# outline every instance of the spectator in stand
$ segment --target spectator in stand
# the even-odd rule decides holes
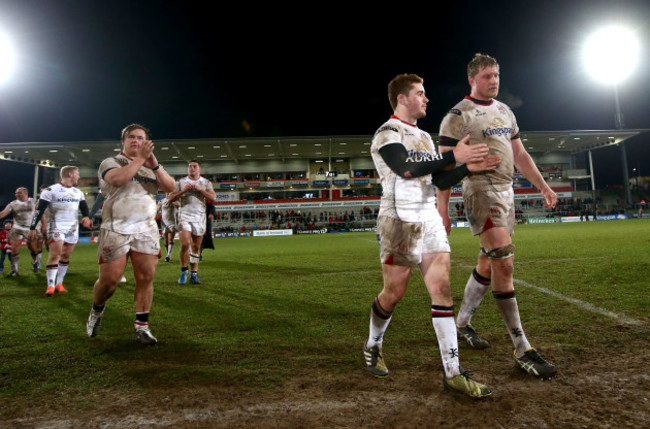
[[[0,272],[4,272],[4,261],[7,254],[11,255],[10,254],[11,245],[10,244],[9,235],[12,225],[12,221],[8,220],[4,222],[4,228],[0,232]]]

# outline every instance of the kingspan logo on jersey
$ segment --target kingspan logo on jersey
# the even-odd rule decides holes
[[[483,137],[497,136],[506,135],[512,135],[512,127],[505,127],[505,122],[500,118],[495,118],[487,129],[482,130]]]
[[[81,201],[77,198],[66,197],[56,198],[56,202],[75,203],[79,202]]]

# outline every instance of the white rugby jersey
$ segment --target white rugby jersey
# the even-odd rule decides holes
[[[40,198],[49,203],[48,208],[49,211],[48,222],[50,230],[69,230],[78,228],[78,215],[79,205],[81,201],[85,201],[85,196],[83,192],[77,188],[73,187],[65,187],[60,182],[47,188],[41,193]]]
[[[174,203],[170,203],[168,199],[164,198],[158,202],[161,212],[161,216],[162,220],[165,225],[176,225],[178,221],[177,216],[178,218],[178,211],[177,207]]]
[[[182,195],[180,198],[180,205],[178,217],[179,221],[192,222],[205,222],[206,211],[205,198],[198,190],[190,190]],[[179,191],[185,188],[187,185],[192,184],[204,190],[213,190],[212,183],[207,179],[201,176],[196,180],[192,180],[188,177],[185,177],[176,182],[176,190]]]
[[[13,227],[17,227],[18,229],[29,230],[34,212],[36,208],[36,202],[33,198],[29,198],[25,201],[21,201],[17,199],[9,203],[13,216]]]
[[[488,190],[505,191],[512,188],[514,169],[513,153],[511,140],[518,138],[520,132],[514,114],[508,106],[494,99],[486,102],[473,99],[467,96],[450,110],[443,119],[440,127],[439,138],[440,145],[456,146],[457,141],[470,134],[469,144],[487,144],[489,148],[489,154],[501,156],[501,162],[496,170],[477,173],[472,173],[463,180],[463,194],[468,195],[477,191]]]
[[[141,167],[133,178],[122,186],[113,186],[103,180],[104,174],[111,169],[123,167],[132,161],[122,153],[118,155],[105,159],[100,165],[98,172],[100,187],[104,199],[101,228],[122,234],[133,234],[159,230],[156,223],[157,205],[155,200],[158,190],[158,186],[155,174],[150,168]]]
[[[376,131],[371,144],[371,156],[380,177],[382,188],[382,195],[380,203],[380,215],[396,218],[409,222],[419,222],[432,220],[439,216],[437,211],[435,194],[430,175],[413,178],[402,178],[393,171],[384,161],[378,151],[384,146],[393,143],[400,143],[404,145],[409,155],[407,162],[431,161],[437,154],[432,138],[428,133],[415,126],[402,121],[394,115]]]

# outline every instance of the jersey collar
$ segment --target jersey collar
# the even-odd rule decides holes
[[[394,114],[389,118],[399,120],[401,122],[412,127],[417,128],[418,128],[417,125],[409,123],[405,121],[404,121],[395,115]]]
[[[489,106],[493,104],[494,100],[493,99],[489,100],[479,100],[472,97],[468,95],[469,96],[465,96],[465,99],[469,100],[477,104],[485,106]]]

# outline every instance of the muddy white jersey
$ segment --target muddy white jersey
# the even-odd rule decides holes
[[[383,146],[395,143],[402,143],[408,152],[407,162],[432,161],[437,154],[432,138],[428,133],[415,126],[402,121],[398,117],[393,116],[377,130],[373,138],[371,146],[371,156],[380,177],[382,188],[382,195],[380,205],[380,215],[398,218],[407,222],[417,222],[430,221],[439,217],[436,207],[436,201],[434,188],[431,182],[431,174],[415,178],[402,178],[391,169],[384,161],[379,151]]]
[[[184,193],[180,198],[180,205],[178,218],[180,222],[205,222],[206,210],[205,197],[195,188]],[[197,180],[193,180],[188,177],[183,178],[176,182],[176,190],[180,191],[188,185],[192,185],[204,190],[213,190],[212,183],[207,179],[200,176]]]
[[[121,186],[114,186],[103,180],[104,176],[108,171],[128,165],[132,161],[122,153],[116,156],[105,159],[100,165],[98,172],[100,187],[104,200],[102,211],[102,221],[101,228],[122,234],[134,234],[147,232],[158,229],[156,221],[157,205],[155,198],[158,191],[158,185],[155,174],[151,169],[142,166],[132,179]]]
[[[170,203],[167,198],[163,198],[158,204],[160,208],[161,214],[161,218],[164,225],[170,226],[177,225],[178,221],[178,210],[176,202]]]
[[[48,202],[48,224],[50,230],[66,231],[78,228],[78,217],[79,205],[81,201],[85,201],[85,195],[79,188],[62,186],[61,182],[44,189],[39,198]]]
[[[511,140],[519,138],[520,131],[514,115],[510,108],[497,100],[483,101],[466,97],[449,111],[443,119],[440,127],[439,138],[440,145],[455,146],[458,141],[468,134],[471,136],[468,145],[486,143],[489,149],[489,154],[502,156],[497,170],[471,174],[463,180],[463,194],[467,195],[479,191],[490,190],[499,191],[506,191],[512,188],[514,169],[513,149]]]
[[[17,199],[11,202],[8,206],[11,207],[11,211],[13,216],[13,227],[25,230],[29,230],[34,212],[36,208],[36,202],[33,198],[29,198],[25,201],[21,201]]]

